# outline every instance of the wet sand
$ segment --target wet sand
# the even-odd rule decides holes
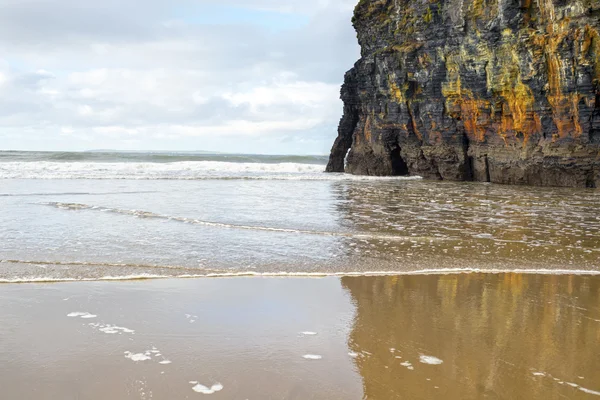
[[[600,397],[600,276],[493,274],[449,275],[303,278],[241,278],[0,285],[0,398],[9,400],[36,399],[244,399],[590,399]]]

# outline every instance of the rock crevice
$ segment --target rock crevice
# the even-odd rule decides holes
[[[551,186],[600,187],[600,0],[367,0],[359,0],[353,20],[361,48],[361,58],[346,75],[341,94],[345,109],[327,168],[331,172],[375,175],[419,175],[430,179],[461,180]]]

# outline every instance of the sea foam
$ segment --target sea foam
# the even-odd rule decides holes
[[[68,314],[67,313],[67,317],[77,318],[88,319],[92,319],[97,317],[97,315],[92,314],[88,312],[72,312]]]
[[[125,179],[148,180],[191,180],[214,179],[243,179],[276,180],[382,180],[422,179],[418,177],[379,177],[357,176],[345,174],[325,174],[325,165],[287,162],[279,163],[247,163],[216,161],[185,161],[164,163],[142,162],[59,162],[49,161],[27,162],[14,161],[0,163],[0,179]]]
[[[433,356],[421,355],[420,358],[420,362],[426,364],[434,365],[438,365],[443,363],[443,360]]]
[[[192,388],[195,392],[205,394],[212,394],[216,392],[220,391],[224,388],[222,384],[218,383],[212,385],[210,388],[194,381],[190,382],[191,383],[197,383]]]

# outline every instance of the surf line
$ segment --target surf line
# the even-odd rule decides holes
[[[59,209],[76,211],[83,210],[88,210],[113,213],[117,214],[133,216],[139,218],[159,219],[175,221],[183,223],[221,228],[260,231],[278,232],[283,233],[302,234],[359,239],[369,239],[395,241],[414,241],[427,242],[440,241],[461,240],[455,238],[428,236],[408,236],[377,234],[337,232],[295,229],[233,224],[208,221],[190,218],[164,215],[148,211],[124,209],[87,205],[89,204],[73,203],[49,202],[36,204],[52,206]]]
[[[418,270],[412,271],[372,271],[350,272],[261,272],[252,271],[207,273],[174,275],[158,275],[146,274],[76,278],[46,277],[27,277],[6,279],[0,278],[0,284],[33,283],[76,282],[115,281],[142,280],[169,279],[190,279],[213,278],[290,277],[307,278],[340,277],[362,277],[385,276],[416,276],[439,275],[484,274],[493,274],[497,275],[506,274],[539,275],[566,275],[589,276],[600,276],[600,271],[588,270],[553,270],[541,269],[503,270],[497,269],[491,270],[467,268],[450,268],[446,269]]]

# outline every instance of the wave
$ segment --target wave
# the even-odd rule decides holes
[[[34,152],[12,151],[0,151],[0,161],[12,161],[35,162],[51,161],[64,162],[80,161],[99,162],[118,162],[122,163],[135,162],[167,163],[185,161],[222,161],[240,163],[282,163],[289,162],[294,163],[317,164],[326,165],[329,156],[317,155],[264,155],[242,154],[229,154],[202,152],[122,152],[103,150],[101,151],[77,152]]]
[[[112,267],[119,268],[157,269],[188,271],[197,271],[199,268],[181,266],[169,265],[140,264],[134,263],[109,263],[97,262],[75,261],[49,261],[27,260],[5,259],[0,259],[0,264],[10,264],[33,265],[43,265],[66,266],[74,266],[91,267],[108,268]]]
[[[159,193],[156,191],[121,191],[117,192],[50,192],[28,193],[0,193],[0,197],[29,197],[52,196],[79,196],[102,195],[112,195],[116,194],[120,195],[129,194],[140,194]]]
[[[391,180],[406,179],[410,180],[421,179],[420,177],[374,177],[356,176],[344,174],[329,174],[324,172],[324,165],[320,164],[290,163],[246,163],[222,161],[186,161],[167,163],[137,162],[118,163],[76,162],[63,162],[41,161],[39,162],[0,162],[0,179],[108,179],[155,180],[191,180],[224,179],[277,180]]]
[[[214,278],[289,277],[319,278],[330,277],[358,277],[381,276],[418,276],[441,275],[482,274],[490,274],[501,275],[506,274],[529,275],[566,275],[589,276],[600,276],[600,271],[588,270],[571,270],[565,269],[561,270],[545,269],[491,269],[465,268],[450,268],[446,269],[426,269],[410,271],[366,271],[344,272],[290,272],[286,271],[276,272],[261,272],[251,271],[229,272],[218,272],[172,275],[167,274],[163,275],[144,273],[138,274],[75,278],[46,276],[26,277],[0,278],[0,284],[23,283],[83,282],[100,281],[120,281],[166,279],[189,279]],[[72,263],[69,265],[76,265],[79,263]],[[55,264],[50,261],[49,265]]]
[[[409,236],[363,233],[354,233],[308,230],[248,225],[244,225],[216,222],[202,220],[191,218],[165,215],[147,211],[140,210],[122,209],[109,207],[97,206],[79,203],[46,202],[37,204],[51,206],[59,209],[76,211],[85,210],[104,212],[133,216],[139,218],[161,219],[191,224],[222,228],[285,233],[340,237],[359,239],[374,239],[394,241],[419,241],[426,242],[451,240],[451,238],[445,238],[433,236]]]

